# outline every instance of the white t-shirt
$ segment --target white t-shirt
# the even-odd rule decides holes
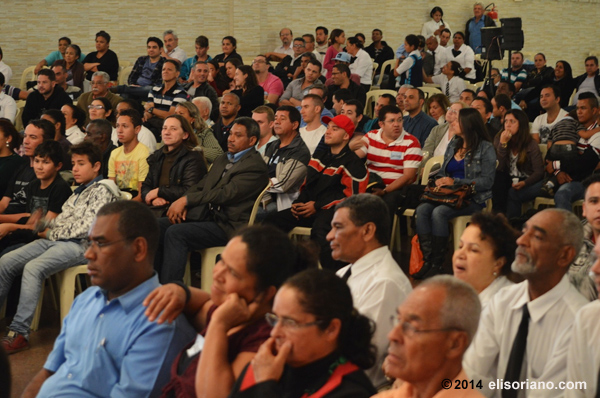
[[[539,134],[540,138],[540,143],[545,144],[547,143],[551,131],[554,125],[568,114],[564,109],[560,109],[558,115],[554,121],[550,125],[548,122],[548,115],[549,114],[545,113],[536,117],[532,125],[531,134]]]
[[[319,143],[326,131],[327,127],[321,125],[317,129],[308,131],[306,127],[299,128],[300,135],[309,150],[311,155],[313,154]]]

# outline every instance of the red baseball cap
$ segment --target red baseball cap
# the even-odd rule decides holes
[[[327,124],[332,122],[346,131],[347,134],[349,134],[350,138],[354,135],[355,127],[353,123],[347,116],[343,115],[338,115],[333,118],[325,116],[321,119]]]

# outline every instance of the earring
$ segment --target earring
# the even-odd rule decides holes
[[[493,274],[494,277],[497,277],[498,273],[497,275],[497,272],[494,271]]]
[[[9,142],[6,142],[6,147],[9,148],[10,148]]]

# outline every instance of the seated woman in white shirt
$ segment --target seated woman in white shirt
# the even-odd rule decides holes
[[[475,82],[476,77],[476,72],[474,64],[474,59],[475,55],[471,47],[465,44],[465,37],[463,32],[456,32],[453,37],[453,47],[449,48],[450,59],[458,62],[463,69],[465,79]]]
[[[444,94],[448,97],[450,102],[454,102],[459,101],[460,95],[466,88],[465,81],[458,76],[462,71],[460,64],[456,61],[450,61],[445,65],[443,66],[439,75],[429,76],[424,75],[423,80],[427,83],[434,83],[440,85],[440,88]]]
[[[442,20],[443,15],[443,11],[441,7],[436,6],[431,10],[430,14],[431,20],[424,23],[422,29],[421,35],[425,37],[426,39],[432,36],[436,37],[438,40],[442,30],[446,28],[450,30],[450,26]]]
[[[82,131],[85,129],[85,125],[84,125],[86,117],[85,112],[80,108],[72,104],[66,104],[61,107],[61,111],[65,117],[66,137],[69,142],[73,145],[78,144],[83,141],[85,137],[85,133]]]
[[[437,121],[439,126],[446,122],[445,117],[446,111],[450,106],[450,102],[445,95],[440,93],[441,94],[435,94],[429,97],[426,102],[426,113]]]
[[[516,282],[521,282],[511,270],[511,265],[515,257],[515,251],[517,247],[516,241],[519,235],[518,231],[511,227],[504,215],[487,212],[479,212],[472,215],[471,222],[461,236],[459,249],[455,251],[452,258],[453,272],[455,277],[464,281],[469,284],[478,292],[483,309],[499,290]]]

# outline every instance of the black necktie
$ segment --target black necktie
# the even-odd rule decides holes
[[[523,307],[523,312],[522,319],[520,324],[512,346],[505,374],[504,381],[511,382],[520,381],[521,371],[524,357],[526,350],[528,330],[530,316],[526,303]],[[517,397],[519,389],[502,389],[502,398],[510,398]]]
[[[445,91],[445,95],[448,97],[450,97],[450,93],[449,82],[447,82],[446,85]]]
[[[348,281],[349,277],[350,277],[352,272],[351,270],[351,266],[349,266],[349,267],[342,277],[343,281],[346,282]]]
[[[435,70],[435,51],[432,51],[431,54],[432,54],[432,58],[434,67],[434,72]]]

